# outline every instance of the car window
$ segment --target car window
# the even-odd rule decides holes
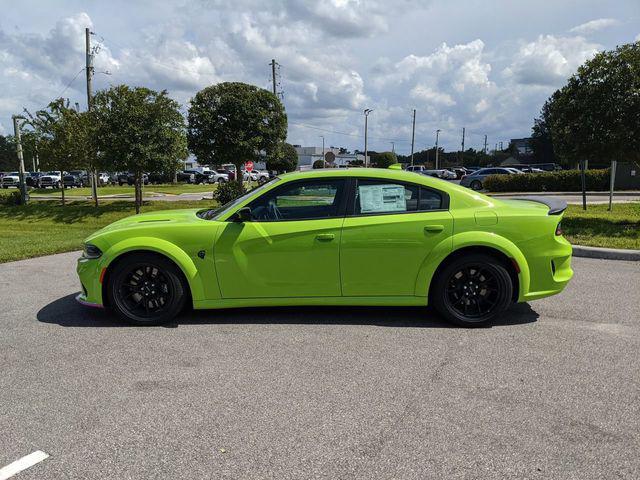
[[[354,215],[368,215],[412,212],[434,210],[442,208],[442,194],[421,186],[407,183],[399,183],[387,180],[359,179],[356,185],[354,211]]]
[[[284,221],[314,219],[338,217],[343,215],[340,208],[345,188],[345,179],[316,179],[289,183],[264,194],[248,205],[251,209],[252,216],[255,221]]]

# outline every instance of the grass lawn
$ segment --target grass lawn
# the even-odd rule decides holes
[[[216,184],[181,184],[170,184],[148,185],[144,187],[143,193],[149,195],[153,193],[165,193],[169,194],[192,193],[211,192],[216,188]],[[126,194],[134,197],[134,190],[133,186],[124,185],[122,186],[110,186],[98,187],[98,196],[109,195],[119,195]],[[91,196],[91,188],[87,187],[82,188],[69,188],[65,190],[65,195],[76,196]],[[60,190],[54,189],[33,189],[28,193],[31,195],[61,196]]]
[[[81,249],[81,241],[95,231],[112,222],[135,213],[133,201],[117,201],[103,202],[97,210],[87,201],[71,202],[64,206],[46,201],[32,201],[25,207],[0,206],[0,263],[27,258]],[[141,212],[185,208],[206,208],[212,205],[212,201],[196,201],[192,202],[145,202]]]
[[[612,212],[607,211],[608,205],[588,205],[585,212],[580,205],[569,205],[562,221],[564,236],[573,244],[601,247],[629,249],[640,249],[640,203],[614,203]]]

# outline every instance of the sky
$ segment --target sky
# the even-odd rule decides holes
[[[10,115],[44,107],[52,99],[64,96],[86,108],[84,28],[90,27],[96,52],[94,90],[124,83],[166,91],[183,105],[185,115],[191,98],[199,89],[224,81],[240,81],[271,89],[271,59],[278,61],[278,84],[289,119],[288,142],[296,144],[321,146],[323,134],[326,146],[342,146],[351,150],[364,148],[364,108],[374,109],[369,116],[369,150],[410,152],[412,111],[416,109],[415,151],[434,146],[436,129],[440,129],[440,144],[448,150],[460,149],[462,127],[466,129],[465,147],[482,148],[486,134],[489,150],[498,142],[529,136],[531,127],[545,100],[571,76],[580,64],[598,52],[640,39],[640,0],[356,0],[268,0],[90,1],[7,1],[0,22],[0,135],[14,133]]]

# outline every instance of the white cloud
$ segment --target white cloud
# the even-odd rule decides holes
[[[575,72],[578,66],[597,53],[601,46],[597,44],[591,43],[582,37],[558,37],[551,35],[540,35],[535,41],[522,44],[512,63],[503,72],[508,77],[512,77],[517,83],[532,85],[555,85],[564,81]]]
[[[570,29],[570,32],[580,34],[588,34],[607,28],[620,25],[620,21],[612,18],[600,18],[582,24],[574,27]]]
[[[427,86],[421,85],[416,85],[410,92],[411,97],[422,100],[426,103],[435,105],[452,106],[456,104],[455,100],[449,94],[442,92],[438,92]]]

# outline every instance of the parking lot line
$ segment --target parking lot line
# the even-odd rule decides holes
[[[27,469],[49,457],[49,455],[44,452],[38,450],[24,457],[23,457],[0,469],[0,480],[5,480],[10,478],[20,472]]]

